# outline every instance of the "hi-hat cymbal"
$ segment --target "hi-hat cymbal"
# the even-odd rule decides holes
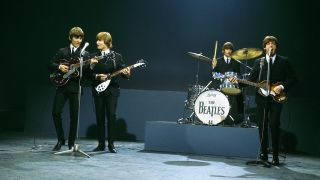
[[[194,58],[195,58],[199,60],[203,60],[203,61],[211,63],[213,61],[211,59],[201,54],[190,52],[187,53],[192,56]]]
[[[260,49],[256,48],[244,48],[237,50],[233,52],[231,56],[233,59],[242,60],[247,60],[255,58],[261,55],[264,52]]]

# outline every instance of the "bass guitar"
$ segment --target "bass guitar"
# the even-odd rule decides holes
[[[243,79],[238,79],[237,77],[237,81],[240,83],[252,86],[259,88],[258,93],[264,97],[272,96],[273,100],[279,103],[281,103],[285,102],[288,98],[288,96],[286,92],[282,91],[279,94],[275,93],[274,88],[279,85],[283,85],[281,84],[283,83],[279,82],[272,84],[269,81],[268,86],[266,80],[262,81],[258,83],[253,82]],[[220,73],[214,73],[213,76],[213,78],[217,79],[230,78]]]

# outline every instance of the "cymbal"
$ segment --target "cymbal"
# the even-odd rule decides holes
[[[231,56],[233,59],[242,60],[247,60],[255,58],[261,55],[264,52],[260,49],[256,48],[244,48],[237,50],[233,52]]]
[[[213,60],[201,54],[194,53],[192,52],[188,52],[188,54],[194,58],[198,59],[199,60],[205,61],[206,62],[210,62],[211,64],[212,61]]]

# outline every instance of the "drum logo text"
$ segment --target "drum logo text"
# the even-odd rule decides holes
[[[225,107],[217,106],[205,106],[203,101],[200,101],[199,104],[199,114],[210,114],[211,116],[218,115],[224,115],[225,113]]]

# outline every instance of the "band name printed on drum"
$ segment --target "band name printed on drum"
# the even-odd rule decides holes
[[[205,107],[204,102],[199,102],[199,108],[198,110],[199,114],[210,114],[211,116],[218,115],[224,115],[225,113],[225,107],[215,106],[206,106]]]

